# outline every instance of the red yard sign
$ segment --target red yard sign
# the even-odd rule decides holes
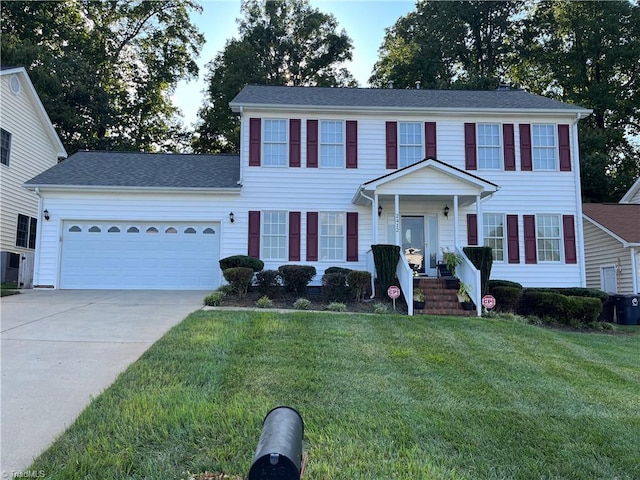
[[[496,304],[496,302],[495,298],[491,295],[484,295],[482,299],[482,304],[485,308],[490,309],[494,308]]]

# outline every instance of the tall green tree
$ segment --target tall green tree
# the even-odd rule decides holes
[[[205,39],[188,17],[191,11],[198,11],[202,8],[192,0],[135,1],[119,0],[102,1],[88,0],[66,0],[59,2],[3,2],[1,11],[2,61],[4,65],[18,65],[26,67],[50,117],[68,151],[72,153],[79,149],[172,150],[184,141],[185,133],[170,97],[179,79],[196,76],[198,71],[195,60]]]
[[[461,88],[492,89],[496,87],[507,70],[507,60],[513,51],[512,39],[519,25],[513,17],[522,10],[524,3],[520,1],[417,1],[416,10],[399,19],[391,28],[387,29],[382,45],[379,50],[379,59],[376,63],[369,81],[373,86],[384,87],[392,80],[396,88],[413,87],[416,81],[420,81],[423,88]]]
[[[307,0],[269,1],[247,0],[242,3],[241,9],[243,16],[239,21],[239,38],[228,41],[224,49],[208,64],[206,102],[200,113],[193,146],[196,152],[237,152],[239,148],[239,119],[230,110],[228,104],[246,84],[313,86],[356,86],[355,78],[340,64],[352,58],[352,43],[344,30],[338,32],[338,23],[333,15],[326,14],[310,6]]]
[[[585,201],[618,201],[640,174],[640,28],[640,5],[627,0],[611,1],[562,1],[536,2],[526,20],[519,40],[517,60],[511,71],[511,78],[531,91],[593,109],[593,114],[579,123],[582,188]]]

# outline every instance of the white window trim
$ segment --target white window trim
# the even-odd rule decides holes
[[[406,121],[397,121],[397,150],[398,168],[403,168],[414,164],[425,158],[425,145],[424,122]],[[421,141],[419,145],[417,144],[403,144],[401,141],[401,124],[417,124],[419,127],[420,137]],[[402,160],[401,149],[402,146],[413,147],[419,146],[421,150],[421,154],[419,159],[412,163],[408,163],[404,164]]]
[[[544,264],[556,264],[565,263],[564,254],[564,233],[562,221],[562,215],[555,213],[540,213],[535,215],[535,228],[536,248],[537,262]],[[558,220],[559,234],[559,248],[559,260],[545,260],[541,258],[539,246],[539,242],[540,238],[538,234],[539,218],[545,216],[554,217]]]
[[[346,262],[346,258],[347,252],[346,253],[347,233],[347,223],[346,219],[347,213],[344,211],[322,211],[318,212],[319,217],[318,222],[318,253],[319,261],[324,263],[333,262]],[[322,245],[322,238],[336,238],[332,236],[328,237],[322,235],[322,218],[323,214],[332,214],[343,215],[343,221],[342,228],[343,226],[342,245],[342,253],[343,253],[341,258],[336,258],[324,259],[322,253],[323,252]]]
[[[261,148],[262,166],[273,168],[279,168],[288,167],[289,163],[289,148],[290,140],[289,123],[287,119],[279,118],[266,118],[262,120],[261,143]],[[267,142],[265,134],[267,122],[272,121],[284,122],[285,128],[285,141],[283,142]],[[285,147],[284,163],[275,165],[266,163],[265,145],[280,145],[284,143]]]
[[[481,122],[476,124],[476,148],[477,164],[478,170],[499,171],[504,169],[504,144],[502,123]],[[480,145],[480,126],[482,125],[497,126],[498,130],[498,145],[490,148],[498,148],[499,164],[497,167],[490,167],[482,166],[480,162],[480,148],[489,148],[484,146]]]
[[[289,241],[288,241],[290,232],[289,217],[289,212],[285,210],[265,210],[261,212],[260,233],[260,257],[265,260],[272,261],[287,261],[289,257]],[[284,257],[267,257],[265,254],[265,239],[268,235],[265,233],[266,221],[266,213],[284,213],[285,232],[284,235]],[[276,235],[269,234],[268,237],[276,237]]]
[[[323,120],[319,120],[318,131],[318,168],[333,169],[346,169],[346,121],[342,120],[325,119]],[[340,144],[328,143],[326,144],[322,142],[322,124],[327,122],[340,123],[342,128],[342,143]],[[338,166],[328,166],[322,164],[322,145],[332,145],[330,146],[338,145],[342,145],[342,165]]]
[[[533,171],[540,171],[551,172],[559,170],[559,158],[558,139],[557,124],[545,123],[540,123],[536,124],[531,124],[531,159],[532,167]],[[554,145],[551,147],[544,147],[536,146],[534,142],[535,135],[534,134],[534,130],[536,126],[548,126],[552,127],[553,136],[554,140]],[[536,158],[535,154],[536,148],[552,149],[553,152],[554,164],[552,168],[540,168],[536,166]]]
[[[493,261],[499,263],[507,263],[507,239],[506,216],[504,213],[496,212],[483,212],[483,230],[488,225],[486,219],[486,215],[496,215],[502,217],[502,229],[503,233],[502,238],[502,259],[498,260],[494,258]],[[486,238],[483,231],[482,236],[483,245],[487,246],[486,245]],[[490,237],[493,238],[500,238],[498,237]]]

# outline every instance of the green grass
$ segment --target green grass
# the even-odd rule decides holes
[[[46,471],[50,478],[71,479],[186,479],[186,472],[223,472],[244,477],[249,470],[265,413],[276,405],[291,405],[300,411],[305,421],[305,451],[310,455],[304,479],[579,479],[640,478],[639,448],[640,430],[640,335],[563,332],[499,320],[420,317],[258,312],[195,312],[162,338],[86,409],[68,431],[29,468]]]

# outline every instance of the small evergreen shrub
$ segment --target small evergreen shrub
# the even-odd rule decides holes
[[[308,285],[315,276],[316,275],[316,271],[315,267],[306,265],[281,265],[278,269],[285,287],[287,291],[292,292],[298,295],[302,295],[306,294],[306,290]]]
[[[281,278],[280,273],[276,270],[263,270],[256,273],[256,283],[259,291],[264,294],[268,295],[273,293],[281,284]]]
[[[271,308],[273,305],[273,303],[269,297],[265,295],[261,297],[256,301],[256,306],[259,308]]]
[[[597,321],[597,319],[602,309],[602,303],[599,298],[591,297],[566,296],[552,291],[537,289],[524,289],[522,292],[522,300],[520,303],[520,313],[535,315],[543,319],[547,322],[555,322],[567,325],[572,325],[578,323],[582,325]]]
[[[341,271],[336,271],[333,273],[325,273],[322,277],[322,296],[325,301],[340,301],[344,300],[348,297],[349,291],[347,285],[347,281],[345,273]]]
[[[400,247],[396,245],[384,244],[376,244],[371,246],[373,255],[377,278],[379,285],[379,291],[384,298],[390,286],[396,283],[396,270],[400,257]]]
[[[228,257],[219,260],[220,267],[223,272],[230,268],[235,268],[240,267],[251,268],[255,273],[264,269],[264,262],[256,258],[244,255],[236,255]]]
[[[205,297],[203,303],[207,306],[220,306],[223,302],[225,295],[224,291],[216,290],[210,294]]]
[[[235,267],[233,268],[229,268],[223,271],[223,275],[232,287],[234,292],[238,295],[239,298],[243,297],[247,292],[248,288],[252,283],[254,272],[251,268],[245,267]]]
[[[522,290],[516,287],[502,286],[492,288],[491,293],[496,298],[496,309],[502,312],[515,312],[517,309],[518,301]]]
[[[219,287],[218,288],[216,291],[219,291],[225,294],[226,295],[233,293],[234,293],[234,289],[232,285],[228,284],[224,284]]]
[[[523,289],[523,286],[519,283],[507,280],[501,280],[497,279],[495,280],[489,280],[488,282],[489,288],[489,292],[491,293],[495,287],[508,287],[517,288],[521,290]]]
[[[383,314],[387,313],[389,309],[387,304],[379,302],[377,302],[373,304],[374,309],[374,313],[379,314]]]
[[[351,269],[337,266],[333,266],[327,268],[324,273],[326,274],[341,273],[345,275],[346,276],[351,271],[353,271]]]
[[[332,302],[327,306],[327,310],[337,312],[344,312],[347,310],[347,306],[343,303],[337,302]]]
[[[347,283],[350,289],[357,302],[363,301],[370,288],[371,280],[371,273],[367,271],[351,270],[347,275]]]
[[[301,310],[306,310],[310,309],[312,302],[309,300],[304,298],[300,298],[295,301],[293,305],[294,309]]]
[[[492,248],[485,246],[468,246],[463,248],[463,251],[475,267],[480,271],[481,283],[481,295],[483,296],[489,293],[489,280],[493,262]]]

